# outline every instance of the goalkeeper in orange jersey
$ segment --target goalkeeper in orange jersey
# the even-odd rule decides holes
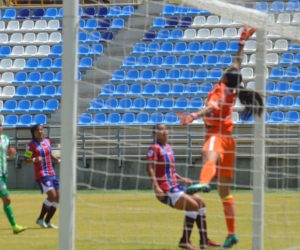
[[[247,119],[253,115],[261,116],[263,109],[263,101],[262,96],[258,93],[249,89],[245,89],[240,85],[242,78],[240,71],[241,62],[243,57],[243,49],[245,41],[257,30],[253,29],[248,30],[246,24],[241,35],[238,52],[232,66],[225,71],[220,82],[215,85],[209,93],[205,107],[197,112],[185,115],[181,114],[180,120],[182,125],[187,125],[197,118],[203,117],[207,132],[204,145],[202,150],[203,158],[203,167],[200,174],[199,180],[199,184],[195,184],[188,187],[186,191],[189,195],[199,191],[206,192],[210,190],[209,184],[213,178],[217,178],[219,196],[222,200],[228,232],[223,248],[229,248],[238,242],[238,238],[236,234],[235,219],[235,204],[234,199],[230,192],[230,184],[233,177],[236,145],[235,141],[231,134],[233,129],[232,114],[234,105],[237,96],[245,108],[242,114],[242,119]]]

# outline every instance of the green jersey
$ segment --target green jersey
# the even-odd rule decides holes
[[[1,135],[0,136],[1,140],[0,141],[0,176],[7,176],[7,150],[10,146],[10,140],[8,136],[4,134],[3,134]]]

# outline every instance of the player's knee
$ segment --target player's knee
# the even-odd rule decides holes
[[[2,199],[3,201],[3,205],[5,205],[6,206],[11,204],[11,199],[8,197],[6,197]]]

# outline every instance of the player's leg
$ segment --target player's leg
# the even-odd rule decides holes
[[[199,204],[199,208],[197,212],[196,221],[200,237],[200,247],[201,249],[208,248],[215,248],[213,247],[219,248],[221,245],[210,240],[207,235],[207,230],[206,211],[206,207],[205,203],[201,197],[199,195],[195,194],[190,196]]]
[[[52,177],[52,182],[54,189],[52,189],[55,194],[52,196],[53,200],[52,204],[49,209],[47,213],[47,215],[45,219],[45,222],[48,228],[53,228],[57,229],[58,227],[52,223],[50,221],[54,215],[57,209],[59,201],[59,181],[57,177],[55,176]]]

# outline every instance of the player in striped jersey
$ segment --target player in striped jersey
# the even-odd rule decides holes
[[[158,124],[153,127],[153,133],[154,141],[147,153],[147,172],[153,185],[156,196],[159,201],[172,207],[181,210],[186,210],[186,217],[185,215],[183,234],[178,246],[185,249],[195,250],[197,248],[192,245],[190,241],[190,237],[195,220],[197,225],[200,237],[200,248],[202,249],[208,247],[220,247],[220,244],[214,243],[207,237],[206,214],[206,209],[205,204],[201,198],[197,194],[189,195],[184,193],[185,187],[192,184],[192,180],[188,178],[185,178],[176,173],[175,161],[175,157],[171,147],[167,142],[169,135],[169,133],[166,126],[162,124]]]
[[[7,157],[12,158],[14,158],[16,154],[16,150],[10,145],[10,140],[8,136],[2,133],[3,129],[2,122],[2,120],[0,120],[0,198],[2,199],[4,212],[8,220],[12,227],[14,235],[15,234],[17,234],[23,231],[28,227],[19,226],[15,221],[15,220],[11,205],[10,206],[11,201],[8,190],[6,185],[7,181],[8,173],[7,167],[8,167],[7,161]]]
[[[44,129],[40,124],[36,124],[30,128],[32,137],[32,141],[28,145],[26,149],[25,156],[25,164],[34,164],[34,170],[35,178],[41,190],[42,194],[47,194],[47,198],[44,200],[41,211],[40,215],[36,222],[40,227],[45,228],[59,228],[50,222],[50,221],[55,213],[59,202],[59,181],[53,168],[53,162],[57,163],[61,160],[52,155],[51,143],[49,139],[44,137]]]
[[[241,118],[246,120],[253,115],[261,116],[263,109],[263,100],[261,95],[253,90],[247,89],[241,86],[242,78],[240,70],[243,54],[244,42],[257,30],[253,29],[247,30],[246,24],[241,35],[238,51],[233,65],[225,71],[220,82],[215,85],[209,93],[205,107],[197,112],[187,115],[182,115],[181,122],[182,125],[187,125],[196,119],[202,116],[207,130],[205,146],[204,144],[202,151],[203,157],[203,167],[199,179],[199,183],[191,186],[187,188],[187,193],[193,194],[198,191],[206,191],[210,189],[208,185],[213,178],[217,178],[219,196],[221,198],[227,225],[228,233],[227,237],[222,247],[225,248],[230,248],[239,241],[236,234],[235,217],[235,204],[234,199],[230,192],[230,184],[232,180],[234,171],[234,165],[236,145],[235,140],[231,134],[233,129],[232,114],[236,98],[238,98],[245,107]]]

